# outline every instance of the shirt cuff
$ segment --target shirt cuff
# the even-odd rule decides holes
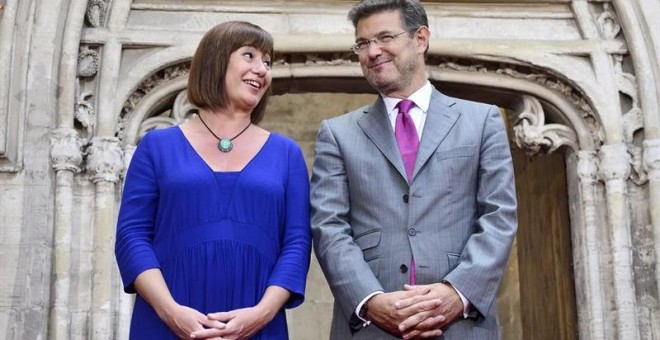
[[[384,293],[383,291],[375,291],[364,298],[357,306],[355,311],[355,315],[363,322],[363,327],[368,327],[371,323],[371,321],[364,318],[363,317],[360,312],[365,303],[372,297],[376,295]]]
[[[454,286],[449,282],[445,280],[445,283],[449,284],[456,292],[459,296],[463,304],[463,318],[467,318],[469,314],[469,310],[471,306],[470,303],[462,293]]]

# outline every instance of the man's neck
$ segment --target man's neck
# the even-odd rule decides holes
[[[424,78],[419,77],[417,80],[415,80],[410,84],[404,88],[381,92],[382,95],[387,97],[404,99],[409,97],[423,87],[427,82],[428,78],[424,77]]]

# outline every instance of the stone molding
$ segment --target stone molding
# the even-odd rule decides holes
[[[31,59],[30,52],[31,45],[25,42],[29,40],[30,33],[34,26],[32,8],[34,4],[34,0],[2,2],[2,8],[0,8],[0,173],[6,172],[19,173],[23,167],[23,144],[25,108],[23,103],[26,99],[28,64]]]
[[[534,82],[556,92],[570,101],[586,120],[590,123],[587,127],[596,145],[601,145],[598,120],[588,100],[579,89],[540,68],[529,65],[518,65],[501,61],[491,61],[450,58],[442,56],[429,56],[429,68],[437,69],[443,71],[454,71],[462,73],[487,74],[508,78],[514,78]],[[291,77],[291,74],[281,71],[287,69],[302,69],[309,70],[302,75],[298,72],[296,77],[321,77],[327,74],[327,67],[335,68],[339,71],[348,68],[359,71],[359,65],[354,59],[353,55],[347,52],[335,52],[333,53],[290,53],[281,55],[274,63],[274,68],[280,72],[274,72],[274,79]],[[125,127],[131,123],[126,121],[132,117],[132,112],[149,93],[159,87],[176,79],[182,79],[187,76],[191,62],[186,61],[158,70],[148,78],[141,82],[123,105],[117,134],[122,140],[126,138],[125,133]],[[554,124],[545,128],[544,133],[547,140],[548,146],[552,145],[550,153],[562,145],[568,145],[575,150],[579,149],[575,131],[569,127],[559,124]],[[520,124],[521,138],[527,133],[527,137],[534,139],[529,123],[533,121],[537,129],[546,123],[544,118],[541,122],[531,113]],[[160,120],[154,120],[152,124],[170,124]],[[361,77],[360,72],[353,72],[350,76]]]

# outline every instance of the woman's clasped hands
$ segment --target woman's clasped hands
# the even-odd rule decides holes
[[[209,313],[206,318],[201,320],[200,322],[204,329],[194,331],[190,334],[190,338],[195,339],[228,340],[243,339],[247,339],[261,329],[274,317],[264,309],[258,306],[253,307],[244,308],[226,312]]]

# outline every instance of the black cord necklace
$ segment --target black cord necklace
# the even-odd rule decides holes
[[[246,127],[241,130],[238,134],[233,137],[228,139],[226,138],[221,138],[216,135],[205,122],[200,115],[198,115],[199,119],[212,135],[219,141],[217,146],[220,151],[225,153],[229,152],[233,149],[233,145],[232,141],[238,137],[242,134],[249,128],[251,124],[251,120]]]

